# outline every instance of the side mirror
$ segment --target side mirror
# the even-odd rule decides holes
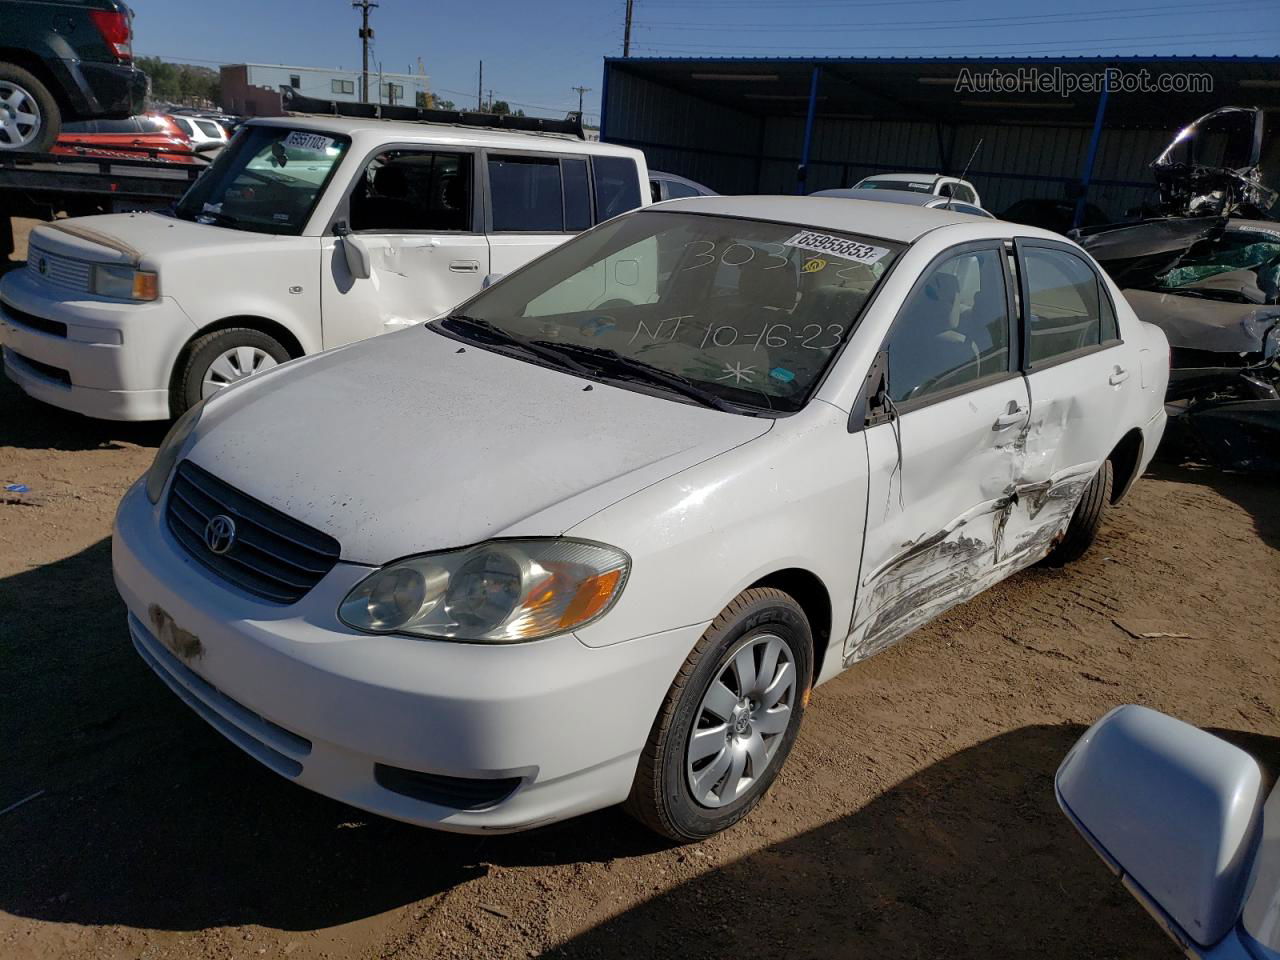
[[[848,424],[848,433],[855,433],[865,428],[889,421],[895,416],[895,411],[888,392],[888,352],[882,349],[876,356],[871,365],[864,383],[863,390],[850,412]]]
[[[1259,765],[1247,753],[1195,727],[1139,705],[1118,706],[1091,727],[1066,756],[1055,777],[1055,789],[1061,809],[1132,894],[1190,955],[1199,955],[1198,947],[1210,947],[1232,932],[1241,913],[1262,825],[1263,783]]]
[[[496,283],[506,275],[502,273],[489,273],[483,278],[482,285],[482,289],[486,289]]]
[[[353,278],[360,279],[369,279],[372,273],[370,252],[368,247],[360,237],[347,232],[338,239],[342,247],[348,269]]]

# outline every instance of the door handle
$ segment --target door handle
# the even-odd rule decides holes
[[[995,431],[1000,431],[1008,429],[1024,421],[1026,418],[1027,411],[1011,403],[1011,407],[1008,412],[997,417],[992,428]]]
[[[1109,378],[1109,383],[1114,386],[1121,384],[1128,379],[1130,375],[1128,371],[1116,364]]]
[[[479,260],[454,260],[449,263],[449,270],[453,272],[464,273],[478,273],[480,268]]]

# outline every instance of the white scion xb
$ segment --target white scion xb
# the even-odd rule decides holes
[[[1078,558],[1093,539],[1105,506],[1122,498],[1154,452],[1162,432],[1169,351],[1162,332],[1139,321],[1089,255],[1050,232],[942,210],[824,198],[721,197],[672,201],[616,218],[559,247],[430,323],[298,361],[220,392],[176,422],[149,472],[121,502],[112,559],[137,651],[185,702],[261,763],[309,788],[386,816],[458,831],[515,831],[623,801],[654,829],[681,841],[705,837],[741,819],[768,789],[791,748],[811,689],[1020,568]]]

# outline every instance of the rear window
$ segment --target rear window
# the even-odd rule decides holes
[[[856,185],[856,189],[879,189],[902,190],[921,193],[932,194],[933,186],[931,182],[924,182],[868,179],[862,181]]]
[[[640,206],[641,202],[640,184],[638,170],[634,160],[624,157],[597,156],[592,159],[595,181],[596,221],[600,222]]]

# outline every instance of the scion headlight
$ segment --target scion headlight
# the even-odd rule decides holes
[[[93,267],[92,276],[92,290],[96,294],[117,299],[125,299],[141,301],[152,301],[158,298],[158,275],[153,272],[137,270],[129,266],[98,264]]]
[[[182,447],[198,423],[204,407],[204,400],[192,407],[173,424],[157,451],[154,461],[147,474],[145,484],[147,497],[153,504],[158,503],[168,478],[175,466]]]
[[[415,557],[389,564],[364,580],[351,591],[338,610],[343,623],[369,633],[395,633],[472,642],[508,643],[540,639],[581,626],[604,614],[620,594],[629,573],[630,559],[619,550],[595,543],[570,540],[499,540],[460,550]]]

